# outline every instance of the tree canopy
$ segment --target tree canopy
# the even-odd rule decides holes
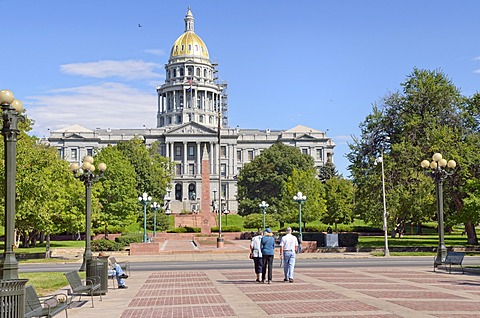
[[[294,170],[307,171],[314,169],[314,161],[312,157],[306,154],[302,154],[299,149],[280,143],[276,143],[257,156],[249,163],[245,164],[238,177],[238,187],[239,215],[245,215],[261,212],[259,207],[260,201],[267,201],[272,209],[278,212],[281,207],[283,192],[284,182],[292,175]]]
[[[389,216],[389,226],[399,232],[408,224],[436,219],[435,196],[435,186],[433,181],[424,175],[420,165],[422,160],[431,158],[433,153],[440,152],[445,158],[457,160],[458,166],[455,175],[446,179],[444,189],[446,224],[462,221],[468,228],[467,232],[471,230],[471,217],[466,217],[463,207],[463,199],[466,195],[464,186],[467,180],[476,173],[475,162],[478,162],[478,156],[475,152],[479,145],[478,130],[478,97],[468,98],[461,95],[460,91],[445,74],[438,70],[432,71],[415,68],[401,85],[401,90],[389,94],[372,107],[372,111],[360,125],[361,135],[350,146],[350,152],[347,156],[351,164],[349,167],[357,190],[355,212],[367,221],[379,221],[381,217],[381,181],[379,169],[374,169],[373,163],[378,156],[383,156],[387,196],[387,208]],[[470,233],[469,237],[474,240],[474,233]]]

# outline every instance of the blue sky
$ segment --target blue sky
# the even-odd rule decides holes
[[[212,62],[218,62],[220,79],[229,82],[229,127],[267,129],[288,129],[300,124],[326,132],[336,143],[334,162],[343,176],[348,176],[346,155],[352,135],[359,136],[359,125],[371,111],[372,104],[391,92],[397,91],[414,68],[441,69],[468,96],[477,92],[480,82],[479,1],[416,1],[350,1],[292,0],[260,1],[190,0],[160,1],[86,0],[78,1],[56,0],[0,0],[2,47],[0,51],[0,89],[9,89],[23,102],[29,117],[36,121],[32,133],[40,137],[48,135],[48,131],[76,124],[91,128],[128,128],[155,127],[156,86],[162,84],[165,78],[164,66],[167,62],[172,44],[184,30],[184,17],[189,4],[195,18],[195,32],[206,42]]]

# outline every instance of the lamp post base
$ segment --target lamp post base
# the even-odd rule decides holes
[[[222,237],[218,237],[217,240],[217,248],[223,248],[224,246],[224,238]]]

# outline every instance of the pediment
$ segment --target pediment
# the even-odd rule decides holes
[[[303,134],[303,135],[298,136],[294,139],[297,140],[316,140],[316,138],[312,136],[307,134]]]
[[[195,122],[191,122],[189,123],[184,124],[172,129],[165,133],[165,135],[183,135],[190,134],[194,135],[211,134],[217,134],[216,130],[197,123]]]
[[[85,139],[85,136],[80,135],[76,133],[65,133],[64,137],[62,138],[65,139]]]

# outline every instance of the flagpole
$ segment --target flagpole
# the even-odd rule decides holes
[[[222,236],[222,198],[221,175],[221,119],[222,121],[221,112],[221,96],[219,92],[218,99],[218,130],[217,128],[218,138],[218,176],[219,198],[219,210],[218,208],[219,217],[218,215],[219,221],[219,235],[217,239],[217,248],[223,248],[224,246],[224,240]]]

